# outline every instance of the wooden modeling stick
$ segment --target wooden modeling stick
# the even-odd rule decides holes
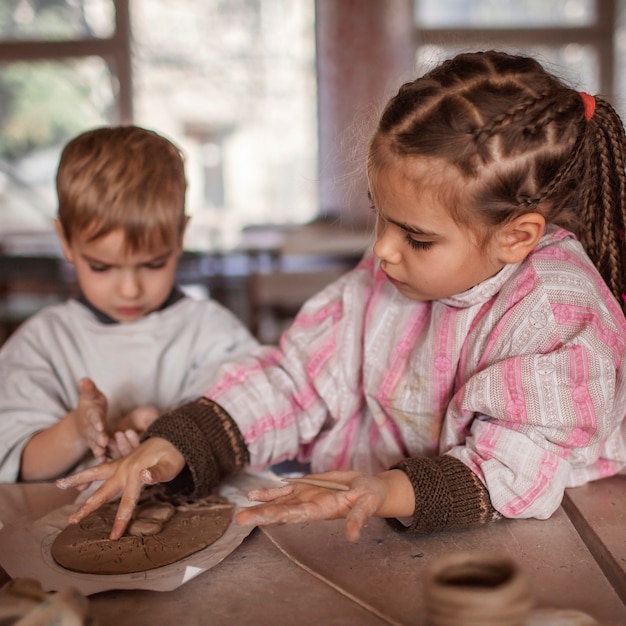
[[[326,480],[303,477],[287,477],[282,479],[284,482],[306,484],[334,490],[344,491],[348,491],[351,487],[342,483]]]

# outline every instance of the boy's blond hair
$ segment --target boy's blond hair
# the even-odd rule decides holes
[[[126,245],[130,250],[153,249],[162,244],[173,245],[180,241],[186,224],[185,207],[186,183],[183,158],[179,149],[171,142],[153,131],[134,126],[121,126],[94,129],[78,135],[66,145],[62,152],[56,178],[58,201],[58,218],[67,242],[77,233],[87,232],[91,241],[121,228],[125,232]]]

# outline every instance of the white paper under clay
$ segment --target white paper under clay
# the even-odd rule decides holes
[[[55,538],[68,523],[68,517],[87,496],[82,492],[73,504],[63,506],[37,520],[21,519],[15,523],[8,523],[0,527],[0,564],[13,579],[23,577],[34,578],[40,582],[44,591],[57,591],[72,585],[85,595],[111,590],[136,589],[158,591],[171,591],[219,563],[239,546],[253,528],[239,526],[232,522],[226,532],[213,544],[175,563],[148,571],[119,575],[96,575],[70,571],[58,565],[51,556],[51,546]],[[271,473],[258,474],[244,473],[223,483],[219,490],[219,494],[235,504],[236,509],[251,505],[246,496],[249,490],[267,486],[275,486],[278,479]]]

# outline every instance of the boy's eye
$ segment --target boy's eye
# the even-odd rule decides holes
[[[155,270],[163,269],[166,265],[166,261],[165,260],[161,261],[148,263],[144,266],[148,269]]]
[[[100,273],[108,271],[111,267],[107,265],[94,264],[90,264],[89,267],[92,272],[95,272]]]
[[[410,235],[407,234],[406,239],[409,244],[413,249],[420,250],[424,250],[428,249],[433,246],[433,241],[422,241],[413,239]]]

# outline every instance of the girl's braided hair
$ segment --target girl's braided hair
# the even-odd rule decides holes
[[[455,209],[455,219],[468,224],[478,222],[486,230],[526,212],[540,212],[546,220],[576,233],[612,292],[620,300],[626,292],[626,173],[626,141],[622,122],[612,106],[601,97],[596,97],[595,111],[587,120],[582,96],[548,72],[535,59],[494,51],[460,54],[412,82],[403,85],[384,110],[370,148],[370,163],[382,150],[393,155],[437,158],[455,166],[464,178],[462,206]]]

